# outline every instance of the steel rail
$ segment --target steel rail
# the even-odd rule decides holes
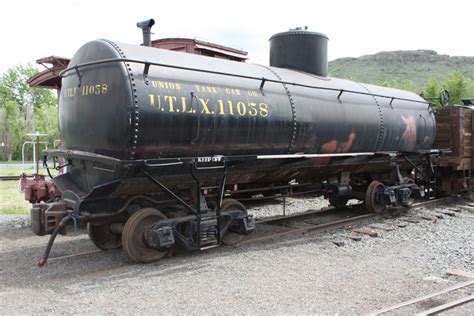
[[[414,315],[418,316],[424,316],[436,314],[443,311],[462,305],[474,300],[474,295],[470,295],[460,299],[454,300],[450,302],[440,305],[434,307],[430,309],[423,311]]]
[[[297,234],[302,234],[310,232],[324,232],[331,231],[337,229],[343,228],[350,225],[359,224],[368,220],[376,218],[377,214],[372,213],[366,214],[349,218],[322,224],[314,225],[309,226],[278,233],[271,234],[259,237],[244,240],[239,242],[235,244],[229,244],[229,245],[237,247],[250,243],[263,241],[275,238],[285,237],[285,236]]]
[[[224,244],[236,247],[255,242],[268,240],[275,238],[283,237],[294,234],[303,234],[309,232],[325,232],[334,230],[357,224],[361,224],[371,219],[376,218],[378,214],[370,213],[349,218],[322,224],[308,226],[306,227],[268,235],[241,241],[235,244],[229,243],[224,243]],[[255,224],[276,224],[288,220],[299,219],[313,215],[323,215],[335,210],[335,208],[330,206],[319,209],[311,209],[305,212],[284,216],[278,216],[271,218],[260,220]],[[103,252],[105,251],[100,249],[90,251],[48,258],[48,261],[53,261]],[[441,199],[419,202],[412,205],[411,208],[415,208],[438,204],[452,201],[452,198],[441,198]],[[354,207],[360,206],[362,204],[355,204]],[[373,316],[377,314],[369,314]]]
[[[336,208],[332,206],[327,206],[329,207],[324,207],[320,209],[310,209],[305,212],[297,213],[289,215],[281,215],[260,220],[256,220],[256,224],[275,224],[286,221],[286,220],[299,219],[307,217],[314,215],[324,215],[331,212],[336,211]],[[356,208],[347,208],[350,206],[357,207],[361,207],[362,203],[356,204],[350,205],[345,207],[344,210],[354,211],[359,210]]]
[[[415,203],[410,206],[410,209],[415,209],[432,206],[436,206],[440,204],[447,203],[451,203],[456,199],[452,197],[442,197],[444,198],[439,198],[431,200],[429,200],[418,202]]]
[[[256,224],[271,224],[285,221],[286,220],[296,219],[306,217],[313,215],[320,215],[328,213],[335,210],[335,208],[331,206],[327,206],[329,207],[324,207],[320,209],[310,209],[305,212],[297,213],[290,215],[285,215],[287,216],[279,215],[274,217],[266,218],[268,219],[257,220]],[[418,202],[413,204],[409,209],[416,209],[428,206],[434,206],[442,203],[449,202],[453,200],[450,196],[446,198],[442,198],[434,200],[424,201]],[[357,203],[359,204],[348,205],[356,208],[360,208],[364,203]],[[356,210],[355,208],[351,210]],[[276,198],[280,198],[279,196]],[[347,209],[347,205],[345,208]]]
[[[328,213],[335,210],[335,208],[330,206],[325,208],[317,209],[311,209],[305,212],[297,213],[289,215],[279,215],[274,217],[266,218],[259,220],[256,221],[256,224],[274,224],[288,220],[302,218],[313,215],[319,215]]]
[[[9,181],[20,180],[21,176],[0,176],[0,181]]]
[[[270,234],[259,237],[246,239],[235,244],[229,243],[227,244],[236,247],[246,244],[259,241],[263,241],[295,234],[303,234],[309,232],[324,232],[342,228],[356,224],[360,224],[371,219],[375,218],[380,214],[371,213],[331,222],[294,229],[288,231]],[[257,224],[270,224],[284,221],[290,219],[296,219],[310,215],[327,213],[335,209],[330,207],[325,209],[315,210],[308,212],[296,214],[289,216],[282,216],[266,220],[258,221]],[[419,202],[412,205],[409,209],[415,209],[428,206],[434,206],[446,202],[453,201],[451,197]]]
[[[374,316],[382,314],[403,307],[425,300],[454,291],[461,288],[473,285],[474,284],[474,280],[469,280],[464,282],[458,283],[452,286],[439,291],[428,294],[417,298],[400,303],[368,313],[367,315]]]

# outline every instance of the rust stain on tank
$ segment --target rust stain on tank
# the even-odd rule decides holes
[[[355,132],[351,132],[348,136],[347,140],[344,142],[339,142],[338,144],[338,141],[334,139],[328,142],[327,142],[321,146],[322,153],[327,154],[340,153],[344,153],[348,152],[351,148],[353,144],[353,142],[356,137],[356,136]],[[330,162],[331,158],[332,157],[327,157],[323,158],[319,158],[315,159],[317,165],[326,165]]]
[[[415,120],[413,116],[408,116],[406,117],[402,115],[401,117],[406,126],[405,125],[405,130],[402,136],[402,138],[409,150],[410,149],[414,149],[416,145],[416,139],[417,135],[416,128],[416,124]]]
[[[333,140],[326,143],[321,146],[323,154],[324,153],[332,153],[336,152],[337,148],[337,141],[335,140]]]
[[[336,152],[340,153],[344,153],[348,152],[351,148],[354,140],[356,136],[357,135],[353,132],[351,132],[346,142],[341,144],[341,145],[338,151]]]

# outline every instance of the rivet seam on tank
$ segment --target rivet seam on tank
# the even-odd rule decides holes
[[[132,87],[132,91],[134,103],[133,113],[134,117],[132,121],[132,128],[133,132],[132,139],[132,150],[130,153],[129,159],[134,160],[137,147],[139,135],[139,107],[138,103],[139,101],[136,86],[135,79],[131,68],[130,63],[126,63],[127,71],[129,75],[129,79]],[[104,41],[108,43],[114,47],[122,58],[126,59],[126,56],[121,48],[115,43],[109,40],[104,39]]]
[[[281,83],[286,92],[289,99],[292,112],[293,121],[293,125],[292,134],[288,150],[289,155],[290,154],[292,153],[296,137],[297,129],[296,110],[292,95],[290,91],[285,83]],[[259,65],[267,69],[275,75],[278,79],[278,80],[283,81],[281,77],[272,69],[268,67],[261,65]]]
[[[384,136],[384,119],[382,110],[380,105],[377,99],[372,93],[364,84],[360,83],[358,83],[359,85],[369,93],[374,100],[377,106],[379,112],[380,120],[380,130],[376,145],[375,152],[380,151],[382,144],[382,143]]]

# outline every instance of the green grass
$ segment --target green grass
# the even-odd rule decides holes
[[[13,168],[0,168],[0,176],[13,176],[20,175],[24,172],[28,174],[31,173],[33,173],[33,169],[25,169],[25,170]]]
[[[1,208],[0,209],[0,214],[21,215],[29,215],[30,213],[30,209],[25,209],[24,207],[16,206],[9,206],[11,207]]]
[[[25,201],[23,193],[19,192],[19,181],[0,181],[0,214],[29,214],[31,206],[29,202]],[[30,175],[34,173],[34,168],[31,166],[24,169],[20,168],[0,168],[0,176],[18,176],[24,173]],[[47,174],[46,169],[40,166],[39,174]],[[59,173],[55,170],[50,170],[53,177]],[[21,164],[21,162],[11,162],[11,164]],[[6,163],[5,161],[0,163]]]
[[[28,214],[31,207],[30,203],[24,200],[23,194],[18,191],[19,185],[19,181],[0,181],[0,214]]]
[[[0,168],[0,176],[13,176],[20,175],[23,173],[30,175],[34,173],[34,169],[32,166],[31,168],[27,168],[23,169],[19,168]],[[45,175],[47,175],[47,170],[44,168],[40,167],[39,173]],[[51,174],[54,176],[58,174],[57,170],[50,169]]]

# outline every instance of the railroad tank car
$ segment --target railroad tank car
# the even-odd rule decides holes
[[[340,79],[327,77],[327,39],[325,35],[304,30],[291,30],[273,36],[270,40],[270,66],[241,63],[141,46],[98,40],[87,43],[78,50],[64,73],[59,104],[59,113],[62,149],[46,151],[45,161],[63,156],[69,171],[53,179],[57,191],[47,197],[55,202],[35,204],[32,209],[33,229],[38,235],[53,233],[41,265],[45,262],[55,236],[71,223],[88,222],[90,237],[99,248],[106,249],[122,246],[131,260],[141,262],[154,261],[164,256],[175,243],[190,249],[218,246],[229,232],[248,234],[255,228],[254,221],[241,203],[227,197],[243,199],[258,195],[286,194],[294,191],[317,192],[328,197],[334,206],[343,206],[350,197],[364,200],[371,211],[380,212],[388,205],[406,204],[411,197],[429,192],[425,187],[433,183],[432,175],[424,171],[430,164],[435,131],[435,119],[429,103],[413,93]]]
[[[324,145],[334,140],[340,143],[351,141],[346,147],[336,146],[334,151],[355,152],[395,151],[408,152],[430,149],[434,139],[434,117],[424,100],[412,93],[339,79],[317,76],[306,72],[227,61],[153,48],[122,44],[99,40],[84,45],[71,60],[71,66],[102,60],[125,58],[142,62],[110,62],[81,68],[79,78],[74,71],[68,71],[63,80],[64,87],[60,97],[60,121],[61,137],[64,148],[100,154],[124,160],[215,155],[267,155],[301,153],[321,153],[329,151]],[[151,65],[144,77],[145,60],[165,66]],[[381,98],[374,95],[385,95],[391,98]],[[261,80],[266,80],[261,90]],[[204,72],[189,69],[200,69]]]

